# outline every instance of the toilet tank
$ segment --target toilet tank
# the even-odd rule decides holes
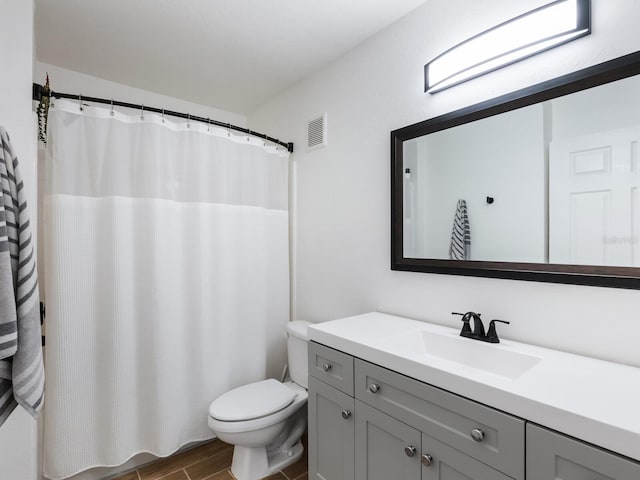
[[[307,344],[308,340],[307,327],[312,323],[305,321],[298,320],[287,323],[287,345],[289,373],[292,380],[297,384],[308,389],[308,353]]]

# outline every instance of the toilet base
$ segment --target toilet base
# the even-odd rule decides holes
[[[304,448],[301,441],[299,441],[286,451],[279,448],[270,450],[264,447],[249,447],[235,446],[234,449],[231,470],[237,480],[257,480],[270,475],[282,469],[298,460],[304,452]]]

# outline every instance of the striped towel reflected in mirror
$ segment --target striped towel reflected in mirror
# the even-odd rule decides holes
[[[471,242],[470,237],[470,231],[467,208],[466,201],[462,199],[458,200],[454,218],[449,253],[450,260],[470,260],[470,246]]]

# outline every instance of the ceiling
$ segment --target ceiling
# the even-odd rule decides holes
[[[36,60],[112,81],[242,114],[249,113],[275,95],[328,64],[372,35],[406,14],[427,0],[89,0],[35,0]]]

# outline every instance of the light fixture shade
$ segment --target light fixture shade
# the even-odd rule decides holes
[[[438,56],[424,67],[425,81],[425,92],[433,93],[450,87],[578,38],[589,34],[591,30],[590,0],[558,0],[526,13],[494,27],[461,43]]]

